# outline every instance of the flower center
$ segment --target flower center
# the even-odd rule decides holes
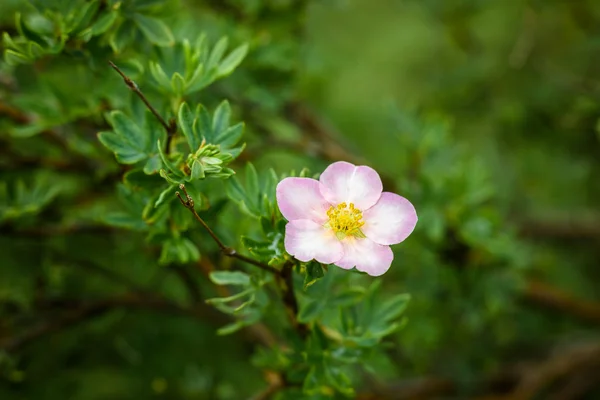
[[[324,226],[331,228],[335,233],[337,238],[341,240],[348,235],[352,235],[358,237],[365,237],[360,228],[364,225],[364,221],[362,219],[362,212],[358,209],[356,209],[353,203],[347,204],[344,202],[335,206],[331,206],[327,212],[329,219],[328,223]]]

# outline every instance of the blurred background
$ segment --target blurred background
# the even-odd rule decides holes
[[[418,210],[419,222],[413,235],[395,248],[395,263],[382,279],[384,293],[411,293],[407,325],[377,348],[353,377],[358,399],[478,398],[483,399],[600,399],[600,57],[600,2],[593,0],[491,0],[204,0],[146,1],[167,24],[176,40],[205,34],[213,41],[226,34],[234,44],[250,43],[249,54],[233,75],[210,86],[194,99],[212,106],[227,97],[237,118],[246,122],[247,149],[236,163],[253,162],[259,171],[273,167],[278,174],[307,167],[315,174],[337,159],[370,165],[381,173],[385,189],[408,197]],[[95,135],[106,127],[102,112],[127,106],[132,97],[118,76],[105,65],[109,58],[124,66],[153,101],[160,103],[160,92],[154,92],[144,53],[168,59],[168,51],[155,49],[134,34],[121,45],[109,29],[104,37],[21,62],[0,61],[0,399],[247,399],[265,386],[257,345],[243,333],[220,337],[214,332],[223,322],[219,312],[206,309],[190,315],[169,304],[140,305],[121,296],[135,290],[154,291],[175,304],[203,303],[204,295],[189,290],[189,278],[207,286],[197,271],[221,260],[217,250],[201,244],[201,261],[159,266],[156,246],[140,232],[112,227],[102,216],[115,203],[115,188],[123,172]],[[223,202],[214,217],[221,235],[232,244],[255,222],[241,221],[238,209]],[[1,0],[0,27],[10,38],[19,36],[14,14],[34,15],[36,11],[23,0]],[[224,197],[216,189],[208,188],[212,205]],[[115,1],[102,1],[102,7],[114,6]]]

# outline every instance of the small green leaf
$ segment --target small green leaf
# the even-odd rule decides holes
[[[174,44],[174,38],[168,26],[163,21],[156,18],[145,16],[141,14],[134,14],[133,18],[137,25],[151,43],[161,46],[170,46]]]
[[[214,271],[210,273],[210,278],[213,283],[220,285],[237,285],[246,286],[250,284],[250,276],[244,272],[238,271]]]
[[[171,91],[171,81],[168,77],[159,63],[154,62],[150,62],[149,65],[150,71],[153,77],[156,81],[160,87],[162,89],[166,91]]]
[[[171,88],[174,94],[180,95],[184,93],[186,86],[186,82],[184,78],[180,73],[176,72],[172,75],[171,82]]]
[[[197,121],[188,104],[184,102],[181,105],[178,112],[178,119],[179,125],[188,143],[191,152],[196,152],[199,148],[201,144],[201,137],[197,134],[195,125]]]
[[[15,66],[21,64],[25,64],[31,62],[31,59],[25,55],[16,51],[10,49],[6,49],[4,53],[4,58],[7,64],[11,66]]]
[[[158,172],[162,167],[162,162],[159,154],[155,154],[147,160],[147,161],[143,168],[144,173],[148,175],[154,174]]]
[[[214,134],[212,130],[212,121],[210,115],[205,107],[199,104],[196,110],[196,117],[198,120],[197,125],[197,129],[201,137],[206,140],[206,142],[210,143],[214,143]]]
[[[148,135],[145,135],[139,127],[128,117],[120,111],[113,111],[106,117],[113,128],[115,132],[100,132],[97,136],[103,145],[113,151],[118,161],[125,164],[132,164],[148,158],[153,152],[152,146],[148,139]]]
[[[191,170],[191,180],[203,179],[205,178],[205,174],[203,166],[199,160],[193,160]]]
[[[231,323],[222,327],[217,330],[217,334],[221,336],[228,335],[234,333],[239,330],[243,328],[245,325],[242,321],[238,321]]]
[[[212,126],[213,131],[217,137],[229,126],[229,122],[231,114],[231,109],[229,104],[227,100],[223,100],[219,105],[215,111],[213,115]]]
[[[234,50],[220,63],[217,74],[218,77],[223,77],[228,75],[232,73],[235,69],[242,61],[245,57],[247,53],[249,45],[245,44],[240,46]]]
[[[223,131],[217,136],[215,140],[215,144],[221,144],[222,148],[227,148],[236,144],[241,138],[243,134],[244,127],[244,123],[239,123],[230,127]]]
[[[325,301],[315,300],[309,300],[302,306],[300,311],[298,315],[298,320],[303,323],[308,323],[315,319],[319,316],[325,305]]]
[[[126,22],[122,22],[116,29],[112,29],[108,32],[111,32],[109,38],[109,44],[115,53],[119,53],[130,43],[134,36],[135,30],[132,24]]]
[[[118,14],[117,12],[110,12],[104,14],[94,22],[90,29],[91,36],[96,36],[104,33],[108,31],[112,27],[115,22],[117,18]]]
[[[320,263],[315,261],[310,261],[306,266],[306,273],[304,281],[304,291],[310,286],[314,284],[319,279],[324,276],[323,268]]]
[[[165,203],[165,202],[169,202],[175,198],[175,192],[178,186],[174,185],[170,185],[170,186],[161,192],[159,196],[154,205],[154,207],[158,207]]]
[[[217,67],[228,45],[228,41],[227,37],[222,37],[215,45],[209,57],[207,64],[207,69],[211,69]]]
[[[374,321],[389,322],[397,318],[403,313],[407,306],[410,299],[410,294],[399,294],[387,300],[382,304],[375,309],[373,319]]]
[[[248,162],[245,169],[246,175],[246,191],[247,195],[251,200],[254,204],[258,202],[260,191],[259,181],[257,172],[255,168],[252,163]]]

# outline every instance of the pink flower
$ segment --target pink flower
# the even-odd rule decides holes
[[[347,162],[337,162],[330,165],[321,175],[319,181],[308,178],[286,178],[278,184],[276,194],[279,207],[284,217],[290,222],[286,225],[285,244],[286,251],[300,261],[306,262],[313,259],[326,264],[334,264],[344,269],[356,268],[373,276],[380,276],[388,270],[393,259],[393,253],[389,245],[402,242],[411,234],[417,224],[417,216],[414,206],[406,199],[396,194],[382,191],[382,182],[377,172],[368,166],[356,166]]]

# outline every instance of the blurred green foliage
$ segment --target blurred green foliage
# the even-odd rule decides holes
[[[600,172],[599,95],[600,4],[596,1],[366,0],[126,0],[4,0],[0,6],[3,57],[0,70],[0,399],[122,399],[137,398],[194,399],[414,398],[489,395],[541,398],[568,386],[575,375],[587,378],[586,399],[600,396],[597,370],[576,367],[525,389],[526,371],[498,379],[517,362],[530,361],[533,374],[549,355],[580,345],[599,347]],[[273,198],[276,183],[285,176],[313,176],[339,159],[371,165],[382,174],[385,189],[399,193],[414,203],[420,220],[414,233],[395,249],[395,261],[390,271],[378,279],[318,263],[294,264],[283,248],[284,223]],[[193,208],[225,244],[279,272],[275,274],[227,256],[174,195],[182,182],[194,201]],[[114,62],[165,120],[161,123],[107,62]],[[421,378],[423,393],[413,383]]]

